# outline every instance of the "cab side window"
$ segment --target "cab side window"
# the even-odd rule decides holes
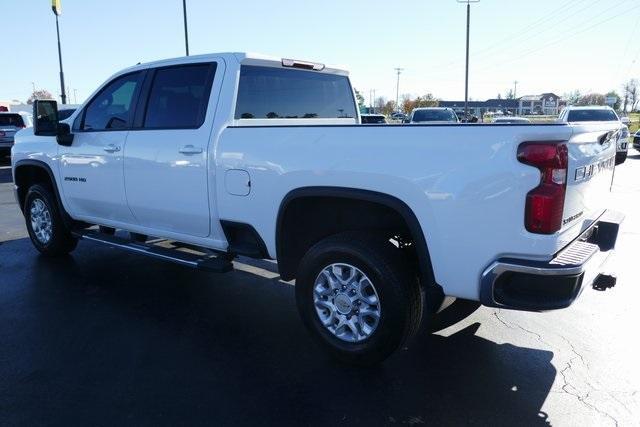
[[[81,126],[81,130],[93,131],[123,129],[129,128],[131,125],[133,104],[135,96],[139,89],[142,82],[142,73],[138,72],[117,78],[106,86],[89,104],[85,110]]]

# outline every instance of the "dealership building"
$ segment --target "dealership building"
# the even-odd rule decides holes
[[[557,115],[566,105],[566,101],[562,100],[559,96],[553,93],[545,93],[538,95],[528,95],[513,99],[489,99],[485,101],[468,101],[468,108],[471,113],[479,117],[489,112],[494,113],[501,112],[505,114],[520,115],[540,114],[543,115]],[[451,108],[458,113],[464,113],[464,101],[440,101],[438,106]]]

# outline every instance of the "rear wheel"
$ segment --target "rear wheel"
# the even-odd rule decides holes
[[[25,199],[24,212],[27,229],[32,242],[36,249],[44,255],[51,256],[65,255],[72,251],[77,245],[77,239],[72,236],[63,219],[61,211],[51,190],[45,186],[37,184],[30,187]]]
[[[320,345],[335,357],[347,362],[365,365],[371,365],[382,361],[414,335],[418,328],[422,314],[422,296],[416,274],[402,258],[401,251],[387,241],[361,233],[345,233],[326,238],[312,247],[303,258],[300,265],[296,282],[296,301],[303,322]]]

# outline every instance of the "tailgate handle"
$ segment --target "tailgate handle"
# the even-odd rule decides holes
[[[612,139],[617,135],[619,131],[609,131],[598,138],[598,141],[600,145],[603,145],[608,142]]]

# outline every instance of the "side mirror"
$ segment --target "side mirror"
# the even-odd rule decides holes
[[[57,102],[53,100],[34,100],[33,105],[34,131],[34,135],[45,136],[57,136],[58,118]]]
[[[34,126],[34,135],[47,136],[56,136],[57,143],[64,146],[71,146],[73,139],[73,135],[68,124],[64,123],[59,123],[58,118],[58,113],[57,102],[54,100],[34,100],[33,108]]]
[[[71,129],[68,123],[58,123],[56,138],[58,144],[64,146],[71,146],[72,144],[74,135],[71,133]]]

